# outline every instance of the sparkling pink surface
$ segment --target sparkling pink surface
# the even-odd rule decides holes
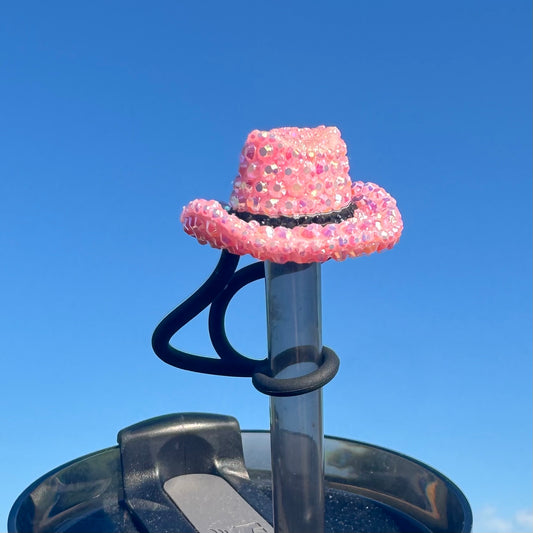
[[[242,152],[239,174],[235,180],[230,202],[232,209],[271,216],[325,213],[343,208],[353,200],[357,206],[353,217],[337,224],[297,226],[293,228],[263,226],[255,221],[246,222],[231,213],[220,203],[214,200],[194,200],[184,208],[181,217],[185,232],[195,237],[199,242],[240,255],[249,254],[258,259],[282,263],[290,261],[298,263],[323,262],[329,259],[341,260],[392,248],[400,238],[403,225],[395,200],[383,189],[372,183],[350,182],[345,143],[341,140],[339,129],[322,127],[316,128],[282,128],[264,132],[256,130],[249,135]]]
[[[237,211],[244,211],[276,217],[282,215],[315,214],[339,210],[351,200],[351,181],[348,175],[349,164],[346,154],[346,146],[337,128],[321,126],[316,128],[301,128],[289,127],[263,131],[255,130],[249,134],[240,156],[239,173],[235,180],[229,204]]]

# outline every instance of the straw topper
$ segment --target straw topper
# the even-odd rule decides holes
[[[214,374],[251,377],[255,388],[272,396],[288,396],[304,394],[322,387],[333,378],[339,368],[339,359],[333,350],[323,346],[319,351],[317,368],[306,375],[287,379],[276,378],[270,359],[255,360],[238,353],[229,342],[225,332],[225,313],[232,298],[244,285],[266,277],[266,269],[274,265],[285,267],[284,273],[320,264],[330,259],[341,260],[391,248],[398,242],[403,228],[402,220],[394,199],[382,188],[372,183],[352,182],[348,173],[349,168],[346,145],[336,127],[319,126],[315,128],[286,127],[266,131],[254,130],[248,136],[241,153],[239,171],[228,203],[202,199],[192,200],[183,210],[181,217],[185,232],[195,237],[200,242],[222,250],[221,258],[210,278],[189,298],[168,315],[155,330],[152,342],[155,353],[167,363],[182,369]],[[220,359],[199,356],[178,350],[170,345],[170,339],[186,323],[209,306],[209,336]],[[287,362],[295,357],[312,361],[317,352],[294,344],[284,356]],[[240,255],[250,254],[261,261],[236,270]]]
[[[350,180],[346,145],[336,127],[320,126],[316,128],[285,127],[266,131],[255,130],[249,134],[241,153],[239,169],[228,204],[202,199],[193,200],[183,210],[181,218],[186,233],[195,237],[201,243],[239,255],[249,254],[256,258],[283,264],[287,262],[304,263],[323,262],[329,259],[341,260],[392,248],[399,240],[404,225],[394,199],[383,189],[372,183],[354,182]]]

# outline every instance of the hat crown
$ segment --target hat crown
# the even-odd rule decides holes
[[[293,127],[279,128],[268,131],[253,130],[249,135],[240,156],[239,174],[234,181],[229,203],[235,211],[266,215],[271,217],[284,216],[310,215],[340,210],[350,202],[352,196],[346,145],[340,136],[340,131],[335,127],[320,126],[316,128],[299,128]]]

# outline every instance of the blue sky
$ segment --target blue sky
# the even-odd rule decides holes
[[[0,243],[2,390],[0,525],[17,495],[38,476],[75,457],[113,445],[119,429],[146,418],[172,412],[203,411],[234,415],[244,428],[268,428],[268,402],[244,379],[194,375],[165,366],[150,350],[150,335],[161,318],[203,282],[218,260],[218,251],[200,245],[180,230],[180,207],[195,197],[228,200],[243,142],[250,130],[289,126],[337,125],[348,146],[352,178],[379,182],[397,199],[406,227],[398,247],[386,253],[322,266],[323,340],[341,356],[341,371],[324,391],[326,433],[389,447],[434,466],[458,484],[472,504],[476,532],[532,532],[531,317],[531,5],[524,1],[335,1],[327,2],[92,2],[14,3],[3,6],[0,21]],[[228,334],[239,350],[260,358],[266,351],[264,291],[260,281],[237,295],[228,313]],[[210,353],[205,314],[186,327],[174,343],[197,353]]]

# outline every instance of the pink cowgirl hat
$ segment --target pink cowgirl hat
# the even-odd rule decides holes
[[[383,189],[372,183],[352,182],[348,173],[349,168],[346,145],[336,127],[320,126],[316,128],[285,127],[266,131],[255,130],[249,134],[241,154],[239,172],[234,181],[229,203],[200,199],[194,200],[184,207],[181,217],[185,232],[194,237],[201,243],[239,255],[249,254],[258,259],[281,263],[291,262],[302,263],[323,262],[329,259],[341,260],[391,248],[398,242],[404,225],[394,199]]]

